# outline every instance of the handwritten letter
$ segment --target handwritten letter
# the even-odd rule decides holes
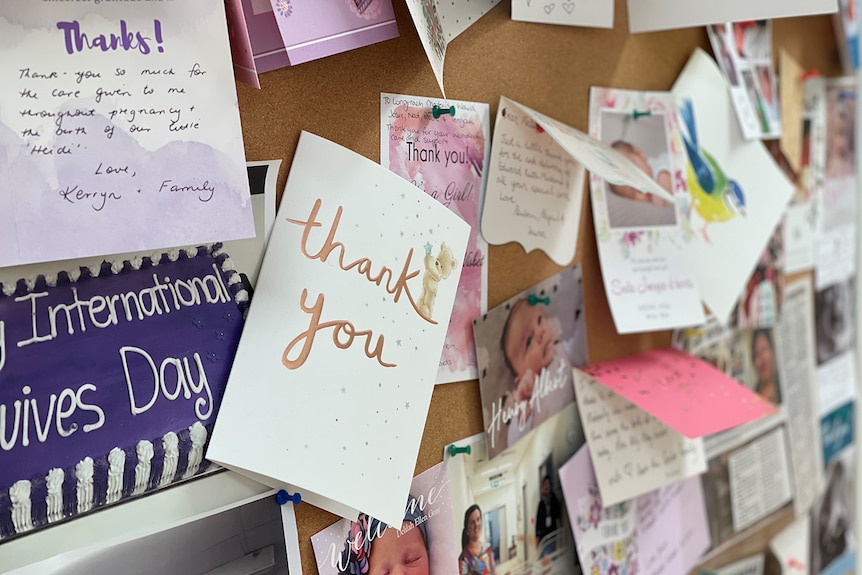
[[[498,111],[493,142],[482,230],[490,244],[499,244],[515,239],[529,251],[542,248],[557,264],[566,265],[573,259],[577,242],[583,191],[584,169],[527,115],[516,105],[507,105],[508,100],[502,99]]]
[[[612,505],[685,478],[705,472],[706,464],[702,440],[691,440],[678,433],[576,368],[574,374],[577,401],[604,505]]]
[[[0,97],[0,148],[7,151],[0,160],[0,235],[0,266],[250,237],[254,230],[224,15],[218,3],[194,2],[86,4],[56,3],[35,8],[31,1],[5,1],[0,9],[0,38],[9,39],[6,58],[0,60],[0,78],[7,89]]]

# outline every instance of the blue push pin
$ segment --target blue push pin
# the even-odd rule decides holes
[[[471,448],[470,444],[465,447],[458,447],[452,443],[448,448],[449,454],[453,457],[460,453],[465,453],[469,456],[471,453]]]
[[[297,492],[291,495],[285,490],[283,489],[278,491],[276,495],[276,500],[279,505],[283,505],[290,501],[292,501],[295,506],[301,503],[301,496],[299,492]]]
[[[432,108],[432,114],[435,119],[439,119],[441,115],[450,115],[453,117],[455,116],[456,110],[454,105],[447,108],[442,108],[435,104]]]
[[[634,110],[632,114],[634,120],[638,120],[641,117],[647,116],[647,117],[652,115],[652,114],[651,110],[643,111]]]
[[[547,296],[543,298],[539,297],[534,294],[529,294],[528,299],[528,304],[533,306],[539,303],[543,303],[545,305],[550,305],[550,298],[551,297]]]

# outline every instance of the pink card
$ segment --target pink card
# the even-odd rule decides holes
[[[644,352],[636,355],[590,364],[580,368],[599,382],[687,437],[698,438],[740,425],[775,412],[777,408],[771,403],[702,360],[676,349],[666,348]]]

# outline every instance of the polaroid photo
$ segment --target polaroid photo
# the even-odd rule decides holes
[[[559,478],[559,469],[585,442],[575,405],[570,405],[551,418],[527,440],[505,450],[492,460],[489,454],[484,436],[479,435],[455,443],[459,447],[470,445],[471,453],[444,454],[451,489],[453,522],[450,528],[460,539],[461,545],[457,557],[458,573],[472,574],[477,573],[572,573],[578,562],[572,532]]]
[[[781,135],[781,120],[776,78],[772,56],[772,34],[771,23],[766,20],[717,24],[706,26],[714,56],[729,84],[729,89],[739,124],[745,139],[775,139]]]
[[[572,367],[586,364],[587,357],[581,269],[577,266],[563,271],[508,300],[474,321],[474,336],[477,353],[483,416],[489,456],[493,458],[526,437],[556,413],[576,401],[572,379]]]

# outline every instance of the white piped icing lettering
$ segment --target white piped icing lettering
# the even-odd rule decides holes
[[[78,513],[83,513],[89,511],[93,506],[93,497],[94,495],[93,482],[94,463],[92,457],[86,457],[77,463],[75,469],[77,484],[76,492],[77,500],[77,509]]]
[[[46,495],[47,513],[47,519],[50,524],[63,518],[63,496],[62,489],[65,477],[65,471],[61,468],[52,468],[46,477],[47,497]]]
[[[30,498],[31,492],[31,484],[29,480],[19,480],[12,485],[9,491],[9,494],[12,505],[12,519],[14,528],[16,533],[21,533],[29,530],[33,528],[31,512],[31,502]]]
[[[106,503],[110,504],[119,500],[122,495],[125,461],[125,452],[116,447],[109,452],[108,459],[109,468],[108,471],[108,477],[106,497]]]

